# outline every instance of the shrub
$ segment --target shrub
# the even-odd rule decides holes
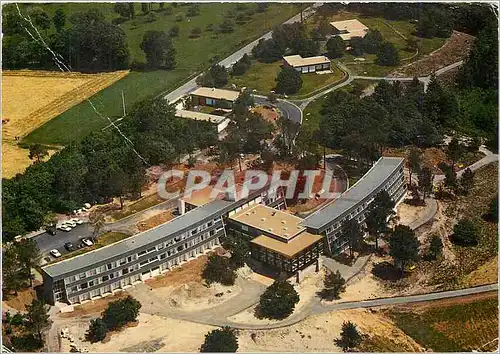
[[[148,23],[156,21],[156,14],[153,12],[149,12],[146,17],[146,22],[148,22]]]
[[[108,329],[111,330],[117,329],[122,327],[127,323],[135,321],[139,313],[139,309],[141,308],[141,304],[135,299],[131,296],[127,296],[126,298],[111,302],[103,313],[102,320]]]
[[[180,22],[183,21],[184,18],[182,14],[178,14],[177,16],[176,14],[175,20],[176,22]]]
[[[214,283],[214,282],[229,286],[234,284],[237,276],[231,264],[230,260],[226,257],[216,255],[212,255],[208,257],[208,261],[202,273],[202,276],[208,284]]]
[[[221,32],[224,33],[230,33],[234,31],[234,25],[232,21],[228,19],[225,19],[220,25],[219,27]]]
[[[91,320],[89,328],[85,336],[86,340],[90,341],[91,343],[95,343],[103,340],[105,337],[107,333],[107,327],[103,320],[100,318],[95,319]]]
[[[180,29],[178,25],[173,25],[169,30],[168,35],[173,38],[179,36],[179,33]]]
[[[210,32],[214,30],[214,25],[211,23],[207,24],[207,25],[205,29],[207,32]]]
[[[453,231],[454,233],[452,239],[457,244],[465,246],[477,245],[478,242],[479,230],[476,224],[472,220],[468,219],[462,219],[454,226]]]
[[[220,329],[216,329],[210,332],[205,336],[205,340],[200,349],[200,352],[236,352],[238,348],[237,332],[233,329],[227,326]]]
[[[196,27],[191,30],[191,32],[190,37],[193,38],[199,38],[200,36],[202,31],[200,27]]]

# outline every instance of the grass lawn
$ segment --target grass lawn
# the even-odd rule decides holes
[[[498,304],[497,293],[492,293],[490,298],[477,301],[463,303],[456,299],[455,304],[439,303],[431,303],[430,306],[425,305],[420,308],[416,306],[414,311],[396,310],[390,311],[390,315],[400,328],[425,348],[430,348],[434,351],[445,352],[457,352],[461,351],[468,352],[478,349],[490,341],[498,337]],[[493,342],[490,346],[483,347],[481,351],[489,351],[496,348],[497,343]]]
[[[149,196],[145,197],[134,203],[127,206],[123,209],[110,214],[111,217],[116,221],[124,218],[138,212],[159,204],[165,201],[165,199],[163,199],[156,193]]]
[[[108,232],[98,237],[97,242],[92,245],[93,246],[83,248],[66,254],[57,259],[49,263],[56,263],[63,260],[71,258],[103,247],[109,245],[127,238],[131,236],[131,235],[118,232]]]
[[[264,63],[254,60],[253,59],[251,68],[243,75],[239,76],[234,76],[229,80],[228,87],[229,87],[233,84],[240,88],[245,87],[257,90],[258,93],[265,95],[275,88],[276,84],[275,80],[282,67],[282,61],[278,61],[273,63]],[[332,74],[325,74],[321,75],[313,73],[306,74],[302,74],[303,85],[297,94],[289,96],[295,98],[313,93],[333,84],[342,78],[342,72],[337,66],[332,63]]]
[[[167,31],[174,25],[179,25],[180,29],[179,37],[174,39],[174,45],[177,51],[177,67],[173,71],[132,72],[124,79],[105,89],[91,98],[93,102],[103,115],[116,118],[121,116],[121,91],[124,91],[128,109],[141,100],[176,88],[191,77],[209,67],[211,60],[221,59],[254,40],[271,29],[275,25],[283,22],[299,12],[299,7],[293,4],[270,4],[266,13],[255,13],[247,23],[234,26],[234,32],[227,34],[218,34],[205,30],[208,24],[212,24],[216,27],[225,19],[228,12],[236,13],[237,3],[213,3],[209,4],[200,4],[201,15],[189,18],[185,16],[188,6],[178,6],[172,9],[172,14],[166,16],[164,12],[155,12],[157,20],[148,24],[140,10],[140,5],[136,4],[136,18],[120,24],[127,37],[132,60],[144,61],[144,55],[139,46],[145,30],[160,30]],[[24,142],[29,143],[37,142],[47,144],[65,144],[82,139],[91,131],[104,127],[108,122],[95,113],[88,102],[82,102],[44,125],[25,137]],[[108,20],[119,16],[112,11],[113,4],[102,3],[94,4],[63,3],[65,4],[36,4],[46,8],[51,15],[59,7],[64,9],[68,17],[73,13],[91,8],[100,8]],[[189,38],[190,32],[195,26],[202,29],[201,37],[196,39]],[[248,3],[246,8],[255,9],[257,5]],[[174,20],[181,14],[184,20],[178,22]],[[154,10],[159,7],[154,3]]]
[[[323,96],[309,103],[303,113],[304,118],[303,121],[303,126],[313,130],[318,130],[321,119],[321,115],[320,112],[324,103],[326,100],[326,96]]]

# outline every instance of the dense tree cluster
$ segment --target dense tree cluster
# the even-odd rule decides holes
[[[251,60],[249,56],[245,53],[242,58],[235,63],[232,67],[232,69],[231,74],[237,76],[243,75],[245,73],[250,69],[251,65]]]
[[[174,69],[176,64],[175,56],[176,52],[169,35],[162,31],[146,31],[143,36],[143,39],[139,47],[145,52],[147,63],[151,68]]]
[[[302,80],[301,73],[289,66],[284,66],[278,74],[276,78],[276,85],[275,92],[283,94],[293,94],[297,93],[300,89],[302,85]]]
[[[175,117],[175,109],[163,98],[141,101],[122,122],[120,129],[134,145],[129,144],[116,130],[97,131],[91,134],[80,143],[69,146],[55,154],[49,161],[35,164],[27,168],[25,172],[9,180],[3,179],[3,226],[4,236],[8,240],[17,235],[38,229],[45,224],[45,219],[50,211],[67,212],[81,206],[84,202],[101,203],[115,197],[120,197],[121,202],[125,196],[135,197],[140,196],[141,190],[146,180],[145,164],[138,154],[149,164],[170,164],[183,155],[192,152],[198,148],[205,148],[217,143],[217,132],[214,126],[208,122],[189,120]]]
[[[235,270],[235,266],[228,257],[227,257],[214,254],[210,256],[209,255],[208,260],[202,273],[203,278],[207,284],[215,283],[219,283],[227,286],[234,285],[237,276]]]
[[[197,77],[196,81],[200,86],[211,87],[221,87],[225,86],[228,82],[229,78],[229,74],[226,68],[223,65],[215,64],[214,63],[208,71]]]

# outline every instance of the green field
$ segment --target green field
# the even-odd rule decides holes
[[[391,311],[390,315],[398,326],[412,338],[425,348],[430,348],[434,351],[447,352],[457,352],[461,351],[468,352],[475,350],[498,337],[498,300],[495,292],[490,299],[452,305],[438,305],[418,311],[397,310]],[[497,342],[484,347],[481,351],[490,351],[496,349]]]
[[[230,79],[228,86],[235,85],[239,88],[246,87],[257,90],[258,93],[265,95],[275,88],[276,84],[275,80],[282,67],[282,61],[278,61],[273,63],[264,63],[253,60],[251,68],[243,75],[239,76],[235,76]],[[290,97],[304,96],[320,90],[337,82],[342,79],[342,72],[336,65],[332,65],[332,74],[327,74],[319,75],[314,73],[302,74],[303,85],[297,94]]]
[[[283,22],[299,12],[299,7],[291,4],[270,4],[266,13],[255,13],[247,23],[234,26],[234,32],[226,34],[204,31],[209,23],[216,27],[222,22],[228,12],[236,12],[237,3],[200,4],[201,14],[195,17],[186,17],[187,6],[172,8],[172,14],[166,15],[162,12],[155,12],[157,20],[148,24],[140,11],[140,6],[136,3],[136,18],[119,24],[126,33],[132,60],[144,61],[144,56],[139,46],[145,30],[160,30],[167,31],[175,24],[180,25],[180,35],[173,40],[177,53],[177,66],[175,70],[167,71],[133,72],[125,78],[95,95],[91,99],[102,115],[115,119],[121,116],[121,92],[124,91],[128,110],[140,100],[172,90],[210,66],[210,60],[223,58],[269,31],[275,25]],[[50,121],[24,138],[22,142],[29,143],[59,144],[63,145],[80,140],[92,131],[106,126],[109,122],[96,114],[88,102],[83,102]],[[52,14],[57,8],[62,7],[68,16],[72,13],[96,7],[103,11],[108,20],[119,16],[112,11],[112,4],[86,4],[66,3],[45,5],[48,12]],[[189,39],[191,29],[199,26],[202,30],[201,38]],[[175,21],[177,15],[184,15],[183,21]],[[247,9],[255,8],[257,4],[247,4]],[[158,9],[156,3],[153,9]]]

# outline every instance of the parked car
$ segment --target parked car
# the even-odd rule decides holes
[[[72,228],[65,224],[62,224],[57,227],[57,228],[63,231],[64,231],[68,232],[72,230]]]
[[[49,253],[55,258],[57,258],[61,256],[61,253],[56,249],[52,249]]]
[[[82,238],[82,243],[86,246],[92,246],[93,244],[93,243],[90,239],[86,238],[84,238],[83,240]]]
[[[66,250],[71,251],[75,250],[74,249],[74,245],[70,242],[66,242],[64,246]]]
[[[64,224],[72,228],[77,226],[78,225],[74,222],[70,220],[68,220],[64,222]]]
[[[78,225],[80,225],[84,222],[80,219],[76,218],[72,218],[71,220],[70,218],[70,221]]]

